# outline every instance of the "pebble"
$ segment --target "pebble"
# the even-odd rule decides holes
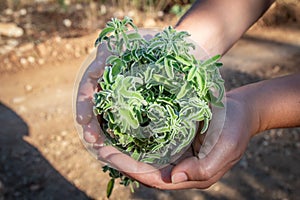
[[[28,62],[26,58],[21,58],[20,61],[21,65],[25,66],[26,64],[27,66]]]
[[[33,191],[39,190],[41,187],[41,185],[37,184],[34,184],[30,185],[30,190]]]
[[[21,45],[18,49],[18,51],[23,52],[25,52],[32,51],[34,47],[34,44],[32,43],[27,43],[23,45]]]
[[[69,146],[69,142],[67,141],[62,141],[61,144],[62,147],[66,147]]]
[[[60,43],[62,40],[63,39],[59,36],[57,36],[53,39],[58,43]]]
[[[58,141],[58,142],[62,141],[62,137],[58,135],[57,137],[56,135],[56,141]]]
[[[33,88],[31,85],[27,84],[24,86],[25,91],[28,92],[32,91],[32,87]]]
[[[0,56],[2,53],[2,55],[7,53],[14,49],[14,47],[9,45],[4,45],[6,46],[2,46],[0,50]]]
[[[76,58],[79,58],[81,55],[79,51],[76,51],[74,55]]]
[[[19,44],[18,40],[14,39],[11,39],[7,40],[7,45],[11,47],[15,47]]]
[[[38,59],[38,64],[43,65],[45,62],[45,60],[41,58]]]
[[[76,10],[82,10],[83,8],[83,6],[79,3],[77,3],[75,7],[76,7]]]
[[[100,13],[101,15],[105,15],[107,13],[107,9],[105,5],[102,4],[100,7]],[[129,13],[128,15],[130,16]]]
[[[63,22],[64,26],[68,28],[71,27],[72,23],[73,22],[69,19],[64,19]]]
[[[19,96],[21,97],[15,97],[12,99],[12,103],[14,104],[18,104],[21,103],[27,99],[23,96]]]
[[[24,8],[23,8],[19,10],[19,14],[22,16],[26,15],[27,14],[27,10]]]
[[[65,46],[66,49],[68,50],[72,50],[73,48],[71,44],[69,43],[68,42]]]
[[[38,54],[41,56],[45,56],[47,53],[47,49],[45,45],[46,44],[41,43],[36,46],[36,47],[38,51]]]
[[[29,56],[27,59],[28,62],[32,64],[35,63],[35,58],[33,56]]]
[[[158,17],[163,17],[164,16],[164,12],[162,11],[158,11],[157,14]]]
[[[57,51],[53,51],[52,54],[53,57],[55,57],[59,54],[58,53]]]
[[[24,32],[22,28],[18,27],[15,23],[0,23],[0,35],[3,35],[9,37],[13,37],[17,38],[23,36]]]
[[[27,112],[27,108],[25,106],[21,105],[18,110],[20,113],[26,113]]]
[[[7,9],[5,9],[4,13],[7,15],[12,15],[13,14],[13,10],[9,8]]]
[[[67,135],[68,135],[68,131],[64,130],[60,132],[60,133],[63,137]]]

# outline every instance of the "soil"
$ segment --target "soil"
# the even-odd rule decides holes
[[[109,177],[101,171],[101,164],[89,154],[82,144],[75,129],[72,111],[72,97],[74,81],[81,65],[87,55],[93,48],[93,42],[99,32],[98,30],[79,31],[72,28],[72,34],[67,37],[59,34],[46,34],[43,40],[37,43],[26,40],[22,40],[14,51],[1,55],[0,84],[0,199],[106,199],[106,187]],[[252,139],[242,159],[218,182],[207,190],[163,191],[142,186],[132,194],[129,189],[117,184],[113,193],[111,199],[193,199],[197,200],[212,199],[298,199],[300,195],[300,128],[272,130],[262,133]],[[275,26],[266,18],[249,30],[246,34],[222,59],[224,66],[222,70],[222,74],[225,80],[227,90],[258,81],[294,73],[300,72],[300,36],[299,21],[288,20]],[[166,20],[165,24],[171,23]]]

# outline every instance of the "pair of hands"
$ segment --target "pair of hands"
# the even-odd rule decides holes
[[[213,110],[213,119],[207,132],[202,135],[198,134],[194,140],[190,148],[177,160],[175,164],[171,164],[161,169],[157,169],[147,164],[139,162],[126,155],[121,153],[116,149],[110,146],[103,146],[104,137],[101,133],[100,127],[97,119],[93,112],[93,95],[97,89],[97,82],[103,72],[106,58],[110,55],[105,45],[100,43],[96,53],[96,57],[85,71],[79,84],[76,105],[76,120],[82,127],[84,140],[92,145],[97,152],[99,159],[108,163],[124,173],[128,176],[148,186],[163,189],[178,189],[197,188],[202,189],[207,188],[216,182],[240,159],[244,152],[251,137],[251,133],[252,127],[248,123],[251,119],[250,110],[246,104],[240,100],[238,92],[229,92],[226,96],[225,109],[219,109]],[[197,155],[195,157],[195,150]]]

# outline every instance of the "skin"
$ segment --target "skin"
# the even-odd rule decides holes
[[[99,159],[104,160],[129,176],[148,186],[163,189],[179,189],[196,188],[203,189],[209,187],[220,179],[243,155],[251,138],[260,132],[275,128],[283,128],[300,126],[300,74],[296,74],[250,84],[233,90],[226,93],[226,116],[221,133],[216,139],[213,134],[199,135],[195,138],[192,147],[177,162],[162,169],[158,170],[146,164],[138,162],[110,147],[102,147],[103,138],[101,136],[97,120],[92,111],[92,97],[96,89],[97,79],[102,75],[104,64],[103,62],[108,55],[105,44],[100,44],[98,48],[96,59],[91,64],[84,74],[79,87],[77,99],[77,122],[83,126],[85,140],[90,143],[96,144],[99,155]],[[192,39],[207,50],[210,55],[219,54],[224,54],[241,36],[263,13],[271,5],[272,1],[250,0],[235,1],[231,0],[220,1],[216,0],[197,1],[194,5],[180,21],[177,26],[177,30],[186,30],[192,34]],[[213,130],[213,126],[210,126],[208,131]],[[217,116],[218,112],[213,114]],[[213,145],[209,144],[214,141]]]

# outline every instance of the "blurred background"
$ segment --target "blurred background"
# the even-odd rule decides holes
[[[194,0],[149,0],[145,1],[129,0],[0,0],[0,200],[9,199],[106,199],[106,185],[109,179],[108,175],[102,172],[100,163],[87,152],[81,143],[74,127],[72,112],[72,96],[74,81],[83,61],[93,49],[94,40],[110,18],[130,16],[139,27],[155,27],[162,28],[174,24],[192,4]],[[142,186],[132,194],[129,189],[117,184],[110,199],[189,199],[200,200],[223,199],[285,199],[300,199],[300,128],[286,129],[271,130],[252,139],[244,156],[220,181],[207,190],[163,191]],[[227,90],[258,81],[298,72],[300,71],[300,0],[277,0],[269,10],[237,43],[222,59],[224,66],[222,70]]]

